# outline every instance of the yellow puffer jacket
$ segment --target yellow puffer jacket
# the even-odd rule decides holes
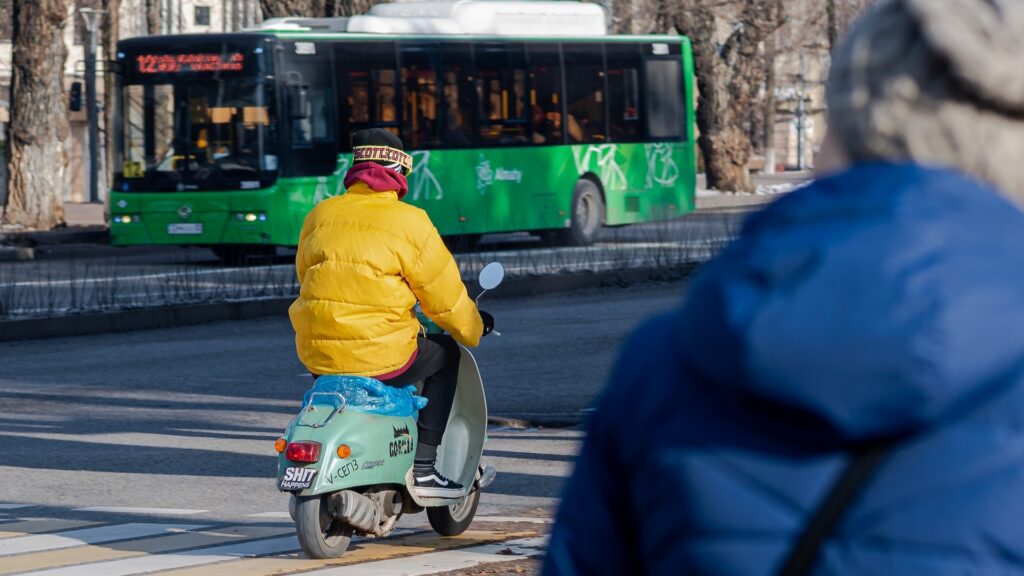
[[[300,359],[311,373],[377,376],[403,368],[413,355],[420,326],[412,309],[419,300],[423,312],[465,346],[477,346],[483,329],[479,313],[462,282],[458,267],[424,210],[399,201],[396,192],[377,192],[358,181],[344,194],[319,203],[306,217],[299,241],[296,266],[301,289],[299,298],[290,306],[289,315],[296,334],[296,347]]]

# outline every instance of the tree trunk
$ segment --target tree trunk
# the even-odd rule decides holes
[[[66,51],[63,36],[69,12],[67,0],[15,0],[13,8],[14,31],[13,39],[10,134],[9,198],[2,222],[39,229],[50,229],[62,223],[64,216],[63,206],[64,178],[68,162],[64,145],[69,133],[63,82]]]
[[[764,119],[763,130],[765,163],[762,173],[767,174],[776,174],[775,135],[776,113],[776,63],[779,51],[778,29],[767,38],[765,45],[765,95],[763,121]],[[781,24],[785,18],[782,0],[777,0],[775,7],[777,21]]]
[[[836,0],[827,0],[826,6],[827,20],[827,28],[828,44],[830,53],[834,52],[838,42],[840,25],[839,18],[837,11]]]
[[[705,0],[686,0],[677,4],[674,19],[676,29],[692,39],[699,94],[697,120],[700,131],[698,143],[704,157],[708,188],[732,191],[752,191],[753,187],[747,167],[751,152],[750,136],[742,124],[752,116],[751,111],[758,103],[758,92],[764,77],[764,60],[759,51],[760,44],[779,27],[780,22],[773,9],[777,0],[747,0],[743,3],[731,33],[723,45],[717,42],[719,19],[712,2]]]
[[[265,19],[281,17],[321,17],[326,16],[326,6],[327,0],[259,0],[263,13]]]
[[[107,188],[111,187],[116,148],[115,115],[117,102],[116,85],[114,75],[110,72],[117,52],[117,43],[119,39],[120,21],[119,17],[121,0],[104,0],[103,7],[106,12],[103,20],[104,24],[102,32],[105,63],[102,69],[105,71],[104,78],[104,127],[106,159],[105,168]]]
[[[161,0],[145,0],[146,20],[147,35],[158,35],[162,33]]]
[[[373,5],[377,4],[385,0],[328,0],[328,5],[333,2],[333,6],[328,6],[331,15],[341,17],[363,14],[367,13]]]
[[[11,40],[12,28],[12,4],[11,0],[0,0],[0,42],[8,42]],[[3,211],[7,201],[7,191],[8,177],[7,173],[8,155],[6,146],[0,146],[0,217],[2,217]],[[5,143],[8,139],[7,135],[3,133],[3,142]]]

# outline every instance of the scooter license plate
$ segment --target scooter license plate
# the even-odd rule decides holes
[[[280,489],[286,491],[308,489],[312,484],[313,480],[316,476],[317,470],[300,467],[287,467],[283,473],[280,484]]]

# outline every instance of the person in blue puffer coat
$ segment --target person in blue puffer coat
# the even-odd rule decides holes
[[[1024,2],[1012,0],[881,0],[856,26],[835,57],[829,84],[830,138],[824,160],[831,174],[778,200],[746,221],[738,238],[692,280],[681,308],[650,320],[629,339],[588,426],[587,436],[558,513],[544,567],[546,575],[625,574],[770,575],[779,573],[806,526],[863,445],[891,442],[882,460],[862,484],[817,553],[810,573],[836,575],[1024,574],[1024,216],[1012,202],[1024,196]]]

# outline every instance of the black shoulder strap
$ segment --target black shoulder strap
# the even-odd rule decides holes
[[[779,573],[779,576],[803,576],[808,574],[815,563],[822,546],[859,492],[866,481],[873,473],[892,447],[892,441],[874,445],[856,454],[853,460],[832,487],[825,502],[820,506],[808,523]]]

